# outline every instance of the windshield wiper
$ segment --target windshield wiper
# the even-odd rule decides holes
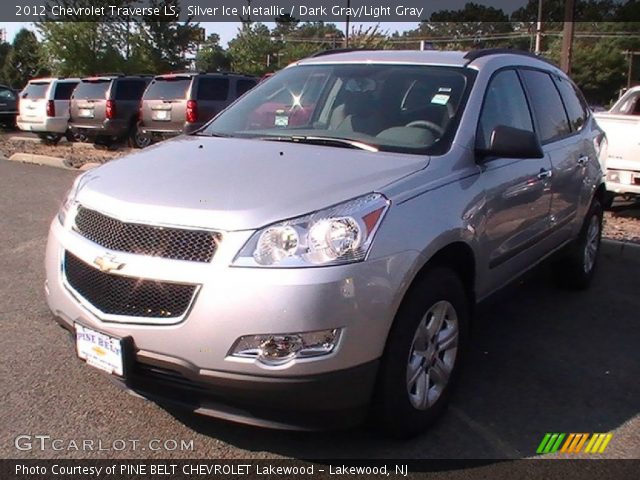
[[[300,143],[319,145],[323,145],[336,146],[346,148],[358,149],[373,152],[379,152],[378,148],[372,145],[362,142],[342,138],[318,136],[299,136],[294,135],[290,136],[270,136],[260,137],[260,140]]]

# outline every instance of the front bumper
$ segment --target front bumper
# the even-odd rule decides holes
[[[185,319],[173,325],[129,324],[103,321],[76,299],[65,285],[60,261],[66,249],[90,265],[96,257],[106,254],[104,248],[63,227],[54,219],[50,230],[46,259],[48,305],[61,324],[71,330],[74,322],[120,337],[131,337],[135,346],[135,364],[140,366],[127,386],[149,397],[183,405],[198,412],[250,423],[282,427],[288,425],[284,413],[296,410],[296,423],[303,423],[310,410],[332,418],[337,410],[349,412],[348,417],[357,422],[368,403],[375,379],[376,365],[383,352],[387,335],[400,300],[407,273],[415,260],[414,252],[344,266],[298,269],[266,269],[229,267],[234,257],[253,232],[227,232],[211,263],[186,262],[113,252],[125,265],[119,274],[162,281],[189,282],[201,285],[198,295]],[[267,366],[254,359],[230,357],[227,353],[239,337],[254,334],[309,332],[333,328],[342,328],[339,344],[331,354],[320,357],[293,360],[283,365]],[[150,374],[150,367],[165,372],[160,378]]]
[[[18,116],[16,122],[19,129],[24,131],[40,133],[52,133],[65,134],[68,128],[68,117],[48,117],[43,120],[28,120]]]

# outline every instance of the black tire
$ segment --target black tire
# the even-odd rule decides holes
[[[151,136],[143,134],[139,129],[137,125],[134,125],[130,131],[129,140],[129,147],[134,148],[142,149],[148,147],[152,142]]]
[[[604,194],[603,199],[602,206],[604,210],[610,210],[612,206],[614,201],[615,195],[614,193],[610,191],[606,191]]]
[[[455,272],[448,268],[434,267],[419,279],[411,288],[400,307],[389,335],[380,368],[372,408],[372,419],[377,427],[393,437],[407,438],[420,433],[435,421],[445,410],[459,373],[467,341],[470,310],[469,299],[463,284]],[[418,343],[418,328],[423,325],[432,325],[427,314],[433,309],[446,304],[452,307],[457,318],[457,348],[435,354],[443,362],[453,360],[447,382],[438,382],[434,373],[430,373],[434,367],[425,367],[429,363],[430,353],[424,356],[413,349]],[[418,371],[409,365],[423,365],[429,374],[424,373],[422,385],[427,385],[426,391],[434,394],[430,405],[415,406],[419,401],[418,381],[411,385],[409,375]],[[448,314],[441,330],[431,330],[443,335],[449,330],[453,315]],[[436,345],[437,342],[426,342],[425,345]],[[420,331],[429,332],[430,328],[425,328]],[[431,352],[427,346],[423,353]],[[438,387],[437,383],[443,383],[443,388]],[[431,362],[438,362],[434,357]]]
[[[38,136],[42,142],[43,144],[54,146],[58,144],[62,137],[62,134],[48,133],[39,133]]]
[[[555,264],[556,277],[562,287],[574,290],[586,290],[590,285],[596,270],[601,241],[602,231],[603,209],[599,199],[594,198],[578,237],[566,250]]]

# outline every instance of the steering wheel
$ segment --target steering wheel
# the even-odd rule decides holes
[[[440,126],[431,121],[425,120],[417,120],[409,123],[404,126],[409,127],[424,128],[428,129],[436,133],[440,137],[444,135],[444,129]]]

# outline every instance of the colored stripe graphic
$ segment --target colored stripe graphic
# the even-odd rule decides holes
[[[584,453],[603,453],[607,447],[612,438],[612,434],[600,433],[589,434],[587,433],[572,433],[568,434],[562,433],[546,433],[543,438],[536,451],[539,454],[556,453],[559,449],[561,453],[569,453],[573,454]],[[583,451],[583,449],[586,443],[586,447]]]

